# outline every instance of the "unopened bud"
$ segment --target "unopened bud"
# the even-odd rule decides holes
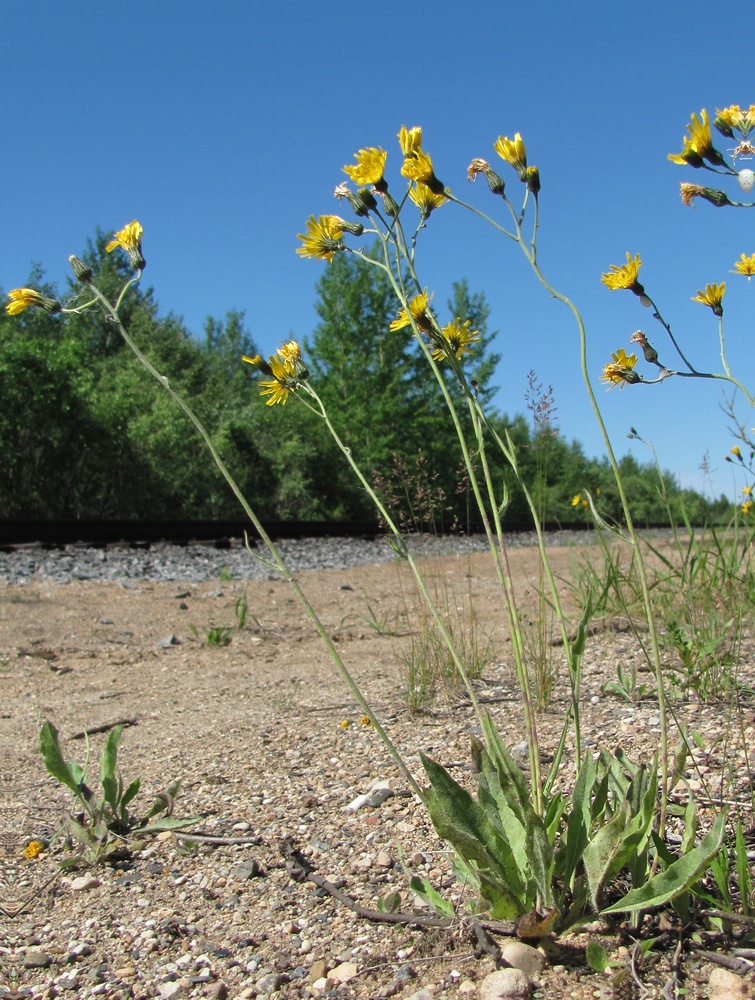
[[[75,277],[77,281],[83,284],[87,284],[91,282],[93,275],[92,269],[75,255],[69,256],[69,262],[72,268]]]
[[[703,188],[699,196],[708,201],[717,207],[722,207],[732,204],[725,192],[717,189]]]

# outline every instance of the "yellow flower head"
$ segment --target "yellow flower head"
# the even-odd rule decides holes
[[[730,272],[747,276],[748,282],[755,273],[755,253],[749,256],[742,253],[739,260],[735,262],[733,271]]]
[[[430,156],[421,149],[414,155],[406,157],[401,169],[401,174],[408,179],[423,183],[429,186],[434,176],[434,172],[432,162]]]
[[[741,504],[741,510],[742,514],[747,515],[751,513],[753,506],[753,500],[748,500]]]
[[[709,118],[707,111],[702,109],[699,120],[694,112],[687,127],[689,137],[684,137],[682,154],[669,154],[669,159],[676,163],[688,164],[694,167],[700,167],[704,159],[715,165],[719,165],[725,162],[722,156],[712,143]]]
[[[444,187],[435,175],[431,158],[421,147],[422,137],[422,130],[418,126],[408,130],[403,125],[398,135],[400,145],[405,158],[401,170],[401,174],[408,179],[427,185],[434,194],[443,195]]]
[[[476,343],[480,341],[479,331],[470,331],[471,321],[467,320],[462,324],[458,318],[441,329],[445,342],[443,346],[434,349],[432,353],[433,359],[439,362],[445,360],[451,353],[459,360],[466,354],[473,354],[470,344]]]
[[[19,288],[11,290],[8,294],[9,302],[4,306],[8,315],[17,315],[31,307],[39,307],[52,314],[59,312],[62,307],[57,300],[43,295],[39,292],[30,288]]]
[[[744,112],[739,105],[732,105],[721,110],[716,108],[716,118],[712,124],[723,134],[729,137],[733,137],[733,129],[737,129],[745,139],[755,125],[755,105],[751,105]]]
[[[446,195],[436,193],[426,184],[422,182],[417,182],[410,191],[409,196],[414,203],[419,209],[422,222],[426,221],[432,212],[443,205],[447,200]]]
[[[645,294],[644,288],[638,280],[638,275],[642,262],[638,253],[633,259],[627,251],[626,256],[628,262],[624,265],[609,265],[609,272],[601,274],[601,280],[610,290],[627,289],[640,296]]]
[[[751,497],[753,492],[753,488],[752,484],[747,486],[743,487],[742,492],[743,494]]]
[[[385,149],[372,147],[360,150],[355,156],[357,161],[356,165],[346,165],[342,169],[356,185],[375,185],[382,182],[387,157],[387,153]]]
[[[406,157],[411,156],[415,156],[421,151],[422,137],[422,131],[421,127],[415,127],[408,129],[403,125],[398,133],[398,137],[402,154]]]
[[[740,446],[736,445],[731,448],[731,453],[736,457],[741,459],[741,451]]]
[[[32,840],[26,847],[23,852],[23,855],[26,860],[30,861],[39,856],[44,850],[44,844],[38,840]]]
[[[114,234],[114,238],[106,245],[105,250],[109,253],[119,247],[124,249],[128,253],[132,267],[139,272],[147,265],[142,253],[141,241],[143,233],[143,228],[137,220],[133,220],[122,229]]]
[[[536,198],[540,190],[541,186],[539,170],[536,166],[530,166],[526,168],[525,175],[525,182],[530,192],[531,192]]]
[[[396,331],[412,325],[412,317],[416,325],[420,330],[428,331],[433,327],[428,310],[431,297],[425,288],[422,293],[415,296],[408,304],[408,309],[401,308],[398,317],[390,323],[390,331]]]
[[[494,149],[503,160],[511,165],[516,170],[520,180],[525,181],[526,179],[527,159],[526,148],[519,132],[516,132],[513,140],[501,135],[494,144]]]
[[[696,297],[692,297],[692,301],[696,302],[709,306],[717,317],[721,317],[723,314],[722,300],[725,292],[726,282],[718,284],[706,284],[704,292],[698,290]]]
[[[638,360],[635,354],[627,355],[622,347],[616,353],[612,353],[612,361],[605,366],[600,380],[609,383],[608,388],[610,389],[617,385],[621,388],[626,384],[635,384],[642,379],[634,370]]]
[[[344,220],[334,215],[323,215],[317,218],[312,214],[306,224],[307,234],[297,234],[297,238],[301,240],[303,245],[295,251],[304,257],[309,257],[331,261],[336,252],[344,249],[341,239],[344,229]]]
[[[351,723],[349,719],[343,719],[340,723],[340,728],[345,729],[349,727]]]
[[[363,715],[359,720],[359,724],[363,726],[371,726],[372,722],[369,716]]]
[[[308,378],[308,373],[302,361],[299,345],[294,340],[284,344],[266,361],[258,355],[251,357],[244,355],[241,360],[250,364],[268,378],[260,382],[260,395],[269,397],[266,401],[266,405],[285,404],[290,393],[294,392]]]
[[[576,507],[580,505],[581,501],[581,493],[577,493],[572,499],[571,504],[572,507]]]

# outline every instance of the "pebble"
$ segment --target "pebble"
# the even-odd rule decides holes
[[[485,977],[480,984],[480,1000],[527,1000],[531,995],[531,984],[526,975],[519,969],[510,968],[498,970]]]
[[[519,970],[530,979],[535,979],[544,971],[546,960],[543,954],[535,948],[517,940],[509,940],[501,948],[501,954],[503,958],[511,967]]]
[[[715,968],[709,978],[709,994],[710,1000],[736,1000],[736,998],[747,998],[749,994],[745,980],[731,971],[721,968]]]

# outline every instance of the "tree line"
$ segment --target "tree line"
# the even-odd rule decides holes
[[[94,310],[53,316],[36,308],[16,316],[0,315],[0,444],[5,464],[0,483],[0,518],[226,519],[240,517],[239,507],[181,411],[137,363],[112,326]],[[381,271],[341,253],[326,268],[317,286],[318,326],[300,341],[311,378],[340,437],[402,523],[414,529],[468,527],[474,516],[467,483],[450,456],[460,456],[456,433],[438,387],[409,330],[389,330],[397,311],[392,289]],[[375,512],[320,417],[294,398],[285,406],[266,407],[256,389],[253,371],[239,359],[259,352],[240,312],[207,319],[201,339],[192,335],[175,315],[162,316],[152,290],[138,285],[128,292],[122,311],[127,327],[142,350],[195,410],[244,493],[263,519],[302,520],[371,519]],[[589,489],[604,517],[618,517],[618,500],[607,459],[586,457],[581,445],[558,434],[554,400],[531,372],[526,414],[491,413],[497,432],[509,431],[516,447],[520,470],[545,521],[567,523],[586,515],[581,500]],[[692,522],[728,517],[733,507],[723,497],[713,504],[694,491],[680,489],[674,478],[627,456],[620,462],[637,523],[658,523],[685,510]],[[498,360],[485,296],[460,279],[447,305],[450,318],[469,319],[481,337],[466,365],[487,410],[496,390],[492,382]],[[81,257],[92,267],[98,288],[113,298],[130,275],[123,260],[104,252],[106,238],[99,232]],[[528,508],[514,478],[501,462],[495,473],[508,501],[505,518],[516,523],[529,521]],[[41,270],[34,269],[27,284],[63,301],[74,292],[73,282],[63,292],[45,283]],[[461,427],[471,441],[471,425]],[[447,388],[456,391],[449,371]]]

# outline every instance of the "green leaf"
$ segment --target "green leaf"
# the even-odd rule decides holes
[[[723,843],[725,831],[726,814],[721,812],[714,822],[710,830],[697,847],[676,861],[641,887],[632,890],[617,902],[604,909],[602,913],[623,912],[635,912],[663,905],[693,886],[707,869]]]
[[[605,881],[615,869],[615,860],[623,845],[625,830],[630,817],[630,804],[625,801],[609,823],[600,828],[585,848],[583,855],[583,861],[592,903],[596,909],[600,909],[600,897]]]
[[[142,833],[154,833],[179,829],[184,829],[197,824],[202,818],[198,816],[181,819],[168,817],[151,822],[143,828]]]
[[[586,951],[586,958],[589,965],[595,972],[604,973],[609,967],[608,953],[605,948],[596,941],[592,940],[587,944]]]
[[[75,772],[71,765],[65,761],[60,750],[58,731],[52,723],[47,721],[43,724],[40,734],[40,749],[46,769],[53,777],[77,795],[81,793],[81,782],[83,773],[79,767]]]
[[[421,758],[431,785],[423,797],[437,834],[454,847],[467,866],[473,869],[479,881],[481,895],[489,902],[500,919],[513,919],[531,909],[534,901],[529,899],[511,848],[479,803],[438,764],[422,754]]]
[[[105,802],[109,805],[114,818],[118,816],[118,803],[119,793],[117,777],[117,758],[118,748],[123,729],[123,725],[116,725],[108,734],[101,756],[101,781]]]
[[[746,844],[742,827],[741,818],[738,818],[735,833],[735,851],[736,865],[741,901],[742,915],[749,916],[751,912],[752,886],[752,880]]]
[[[452,919],[455,915],[453,904],[440,895],[428,881],[424,877],[412,876],[409,883],[411,890],[417,894],[422,900],[434,910],[441,915]]]

